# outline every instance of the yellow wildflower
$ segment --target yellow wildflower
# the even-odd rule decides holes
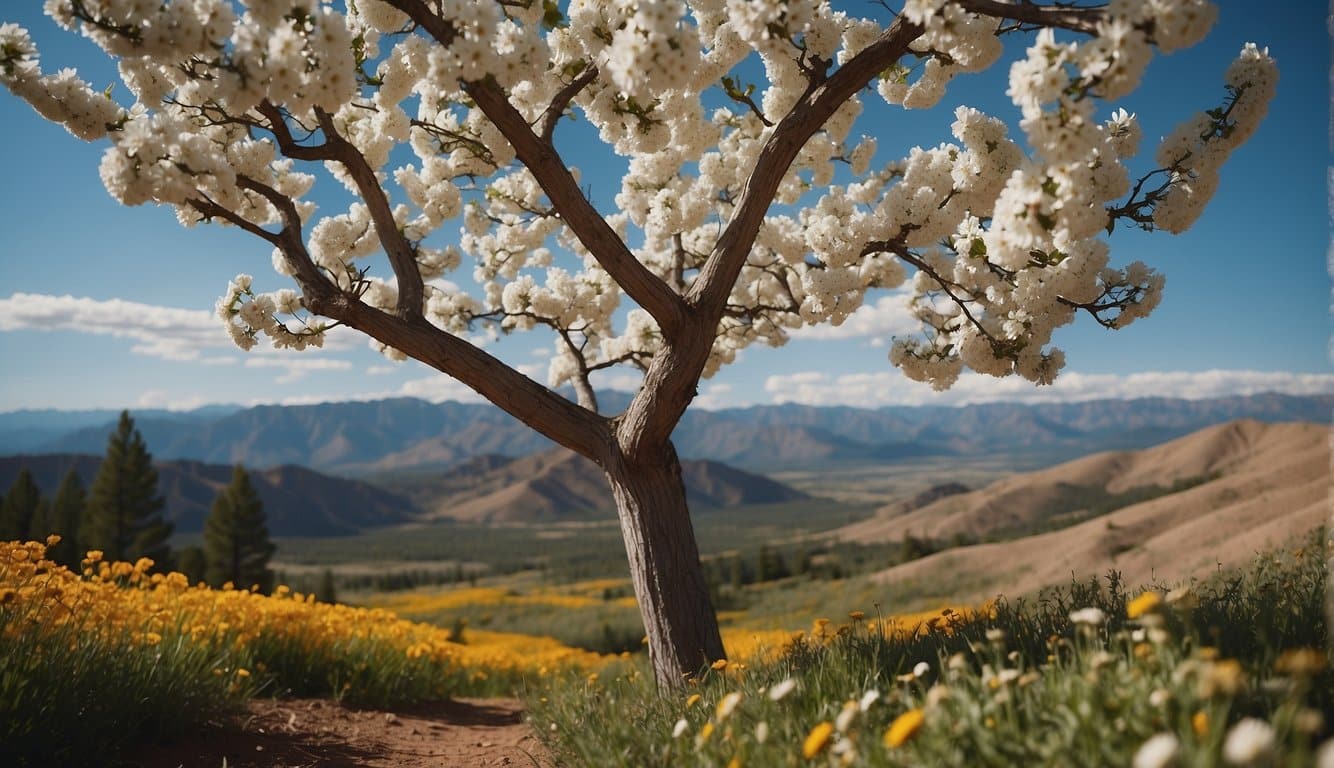
[[[812,759],[821,753],[827,745],[834,730],[833,723],[826,721],[822,721],[813,728],[803,742],[802,755],[807,760]]]
[[[863,611],[855,610],[848,613],[849,617],[854,621],[859,621],[865,618],[865,614]]]
[[[1309,676],[1323,671],[1326,660],[1324,654],[1314,648],[1297,648],[1284,651],[1275,663],[1275,670],[1284,674],[1302,676]]]
[[[701,698],[701,695],[697,693],[689,695],[685,702],[685,707],[688,709],[698,702]]]
[[[1151,591],[1146,591],[1128,603],[1126,609],[1128,618],[1133,619],[1138,619],[1145,615],[1157,612],[1161,605],[1162,601],[1157,592]]]
[[[924,723],[924,712],[920,709],[910,709],[897,717],[883,735],[884,746],[891,748],[896,748],[904,744],[914,736]]]
[[[1209,727],[1209,718],[1206,712],[1200,710],[1193,715],[1191,721],[1192,729],[1197,737],[1203,738],[1208,733]]]
[[[238,668],[236,671],[236,676],[240,678],[246,678],[250,677],[250,673],[247,669],[243,668]]]
[[[719,671],[725,671],[728,665],[728,661],[725,659],[719,659],[710,664],[712,670]]]

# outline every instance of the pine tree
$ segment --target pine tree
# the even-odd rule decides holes
[[[41,501],[40,491],[30,471],[25,467],[20,471],[5,497],[3,506],[0,506],[0,541],[25,540],[30,536],[32,525]]]
[[[190,545],[181,549],[177,557],[176,570],[183,574],[191,585],[197,584],[205,580],[206,568],[206,561],[204,553],[201,547],[196,545]]]
[[[333,573],[331,569],[325,568],[322,572],[319,581],[313,594],[317,602],[331,604],[337,603],[337,598],[336,587]]]
[[[84,523],[80,531],[83,547],[102,551],[106,560],[135,560],[141,556],[154,559],[158,570],[166,570],[170,564],[169,538],[173,530],[173,525],[163,520],[164,500],[157,493],[157,473],[152,464],[152,458],[128,411],[123,411],[116,430],[109,439],[107,452],[90,489]]]
[[[263,506],[244,468],[238,465],[234,470],[231,484],[216,497],[204,528],[203,547],[206,565],[205,580],[215,588],[231,581],[237,588],[248,588],[256,584],[266,594],[272,590],[275,575],[267,566],[275,548],[269,537]]]
[[[72,466],[58,488],[51,506],[49,524],[50,532],[61,536],[60,542],[49,550],[48,557],[61,565],[73,568],[78,566],[84,554],[80,546],[79,528],[84,515],[86,495],[81,479]]]

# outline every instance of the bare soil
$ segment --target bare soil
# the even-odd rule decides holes
[[[128,763],[146,768],[193,768],[197,766],[239,768],[329,768],[349,766],[376,768],[471,768],[506,766],[521,768],[551,768],[555,762],[523,718],[521,702],[511,699],[457,699],[386,712],[347,707],[333,701],[317,699],[252,700],[247,712],[228,721],[209,724],[176,743],[146,746],[127,756]]]

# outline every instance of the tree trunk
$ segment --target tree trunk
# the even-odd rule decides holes
[[[659,688],[666,690],[682,688],[687,677],[698,673],[705,666],[724,657],[723,646],[700,560],[689,514],[679,459],[669,443],[655,461],[632,461],[617,450],[603,467],[615,498],[635,592],[648,637],[650,658]]]

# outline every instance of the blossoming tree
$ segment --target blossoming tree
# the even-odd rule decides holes
[[[274,268],[296,287],[263,293],[241,275],[218,304],[220,321],[243,349],[265,337],[277,347],[317,346],[335,324],[357,329],[390,356],[416,358],[463,383],[542,434],[599,464],[614,495],[657,679],[669,687],[724,652],[702,574],[671,434],[699,384],[751,343],[783,344],[793,328],[846,319],[870,290],[909,285],[922,335],[895,343],[889,359],[909,377],[948,388],[963,368],[1050,384],[1065,362],[1050,337],[1079,315],[1116,329],[1150,312],[1164,279],[1141,263],[1110,267],[1108,241],[1119,225],[1180,232],[1192,224],[1215,189],[1221,162],[1256,129],[1275,87],[1276,70],[1267,53],[1248,44],[1228,71],[1218,107],[1191,117],[1141,161],[1137,120],[1113,103],[1135,89],[1155,49],[1168,52],[1201,40],[1216,12],[1205,0],[1113,0],[1105,5],[964,0],[907,0],[901,13],[861,19],[822,0],[571,0],[350,0],[336,8],[321,0],[46,0],[47,11],[62,27],[90,38],[115,60],[129,97],[93,89],[72,71],[43,72],[29,33],[11,23],[0,27],[0,81],[42,114],[84,140],[108,139],[100,177],[119,202],[170,204],[185,227],[210,222],[241,228],[272,248]],[[857,121],[867,98],[915,110],[937,105],[952,78],[989,68],[1003,56],[1003,36],[1027,35],[1027,55],[1011,64],[1008,95],[1019,109],[1026,150],[997,118],[966,107],[955,111],[953,141],[877,164],[875,127]],[[563,120],[586,119],[625,167],[614,211],[597,210],[562,155]],[[545,387],[466,340],[478,324],[509,330],[546,328],[556,345]],[[590,376],[615,365],[641,369],[644,383],[623,413],[601,415]],[[352,196],[347,208],[319,214],[309,195],[317,180]],[[472,292],[442,277],[471,264]],[[836,162],[850,165],[852,182],[834,185]],[[553,390],[567,384],[578,394],[574,403]]]

